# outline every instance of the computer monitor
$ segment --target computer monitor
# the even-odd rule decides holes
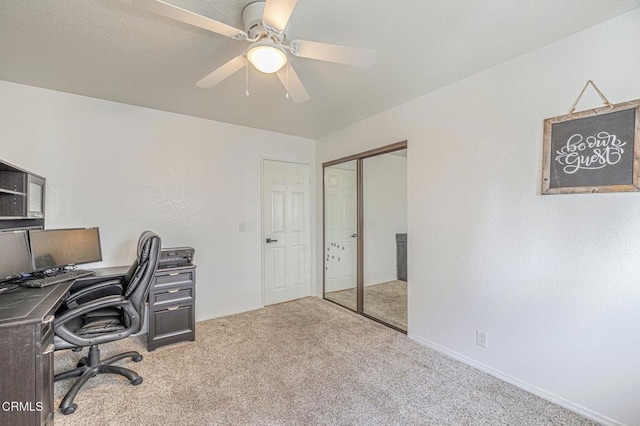
[[[22,274],[33,272],[33,270],[26,231],[12,231],[0,232],[0,282],[8,281],[12,279],[16,278]]]
[[[102,260],[99,232],[99,228],[79,228],[77,229],[61,229],[33,230],[29,231],[29,236],[31,244],[31,255],[35,270],[39,271],[69,266],[86,263],[97,262]]]

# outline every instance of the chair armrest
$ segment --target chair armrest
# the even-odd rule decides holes
[[[108,296],[122,295],[123,288],[121,279],[112,279],[100,282],[88,286],[73,292],[64,300],[64,304],[70,309],[73,309],[82,304],[101,298]]]
[[[122,296],[108,296],[96,300],[85,303],[56,317],[54,321],[54,332],[57,337],[69,343],[78,347],[90,346],[124,338],[140,330],[141,326],[141,319],[131,302]],[[114,332],[105,332],[104,334],[88,337],[84,337],[76,334],[67,328],[66,324],[71,320],[96,310],[113,307],[122,309],[124,315],[127,319],[126,329]]]
[[[54,330],[71,320],[92,311],[109,307],[120,307],[129,302],[125,300],[123,296],[109,296],[91,301],[81,305],[73,309],[69,310],[58,316],[54,319]]]

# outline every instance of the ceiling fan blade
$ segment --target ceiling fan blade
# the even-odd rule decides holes
[[[285,67],[282,68],[276,73],[291,98],[296,103],[301,103],[310,99],[309,95],[300,79],[289,62]]]
[[[137,7],[154,13],[166,17],[232,38],[242,40],[247,38],[247,34],[241,30],[220,22],[181,8],[164,2],[159,0],[133,0],[133,4]]]
[[[245,56],[240,55],[226,63],[196,83],[197,86],[203,88],[211,88],[247,65],[247,60]]]
[[[317,42],[302,40],[293,40],[289,46],[292,53],[296,56],[349,65],[367,68],[373,67],[377,59],[377,52],[373,50]]]
[[[267,0],[265,6],[262,19],[264,24],[268,27],[278,32],[282,32],[285,28],[296,4],[297,0]]]

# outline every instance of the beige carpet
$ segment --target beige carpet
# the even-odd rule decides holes
[[[407,284],[405,281],[396,280],[373,285],[364,286],[364,313],[397,327],[407,332]],[[325,298],[356,311],[356,288],[326,293]]]
[[[485,374],[422,347],[402,334],[319,298],[307,298],[296,301],[197,324],[197,341],[162,348],[147,354],[140,340],[130,339],[114,344],[103,345],[103,356],[131,348],[142,350],[145,358],[140,364],[127,360],[118,364],[133,367],[144,378],[144,383],[135,387],[119,376],[102,375],[91,379],[77,398],[78,410],[69,417],[56,413],[55,425],[537,425],[593,425],[577,415]],[[80,354],[67,351],[56,353],[56,371],[74,365]],[[57,405],[70,384],[72,380],[56,383],[55,393]]]

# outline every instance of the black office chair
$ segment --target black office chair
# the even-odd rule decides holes
[[[63,309],[57,313],[54,322],[54,338],[55,350],[72,349],[77,350],[89,346],[89,352],[87,357],[82,358],[75,369],[54,375],[54,381],[80,376],[59,404],[63,414],[67,415],[75,412],[77,406],[73,401],[80,389],[90,378],[102,373],[119,374],[129,379],[132,385],[140,385],[143,379],[135,372],[126,368],[111,364],[127,357],[138,363],[144,357],[135,351],[123,353],[100,361],[100,351],[97,345],[123,339],[141,330],[148,293],[157,268],[161,245],[161,237],[147,230],[141,236],[138,243],[137,258],[123,279],[96,283],[71,294],[65,301]]]

